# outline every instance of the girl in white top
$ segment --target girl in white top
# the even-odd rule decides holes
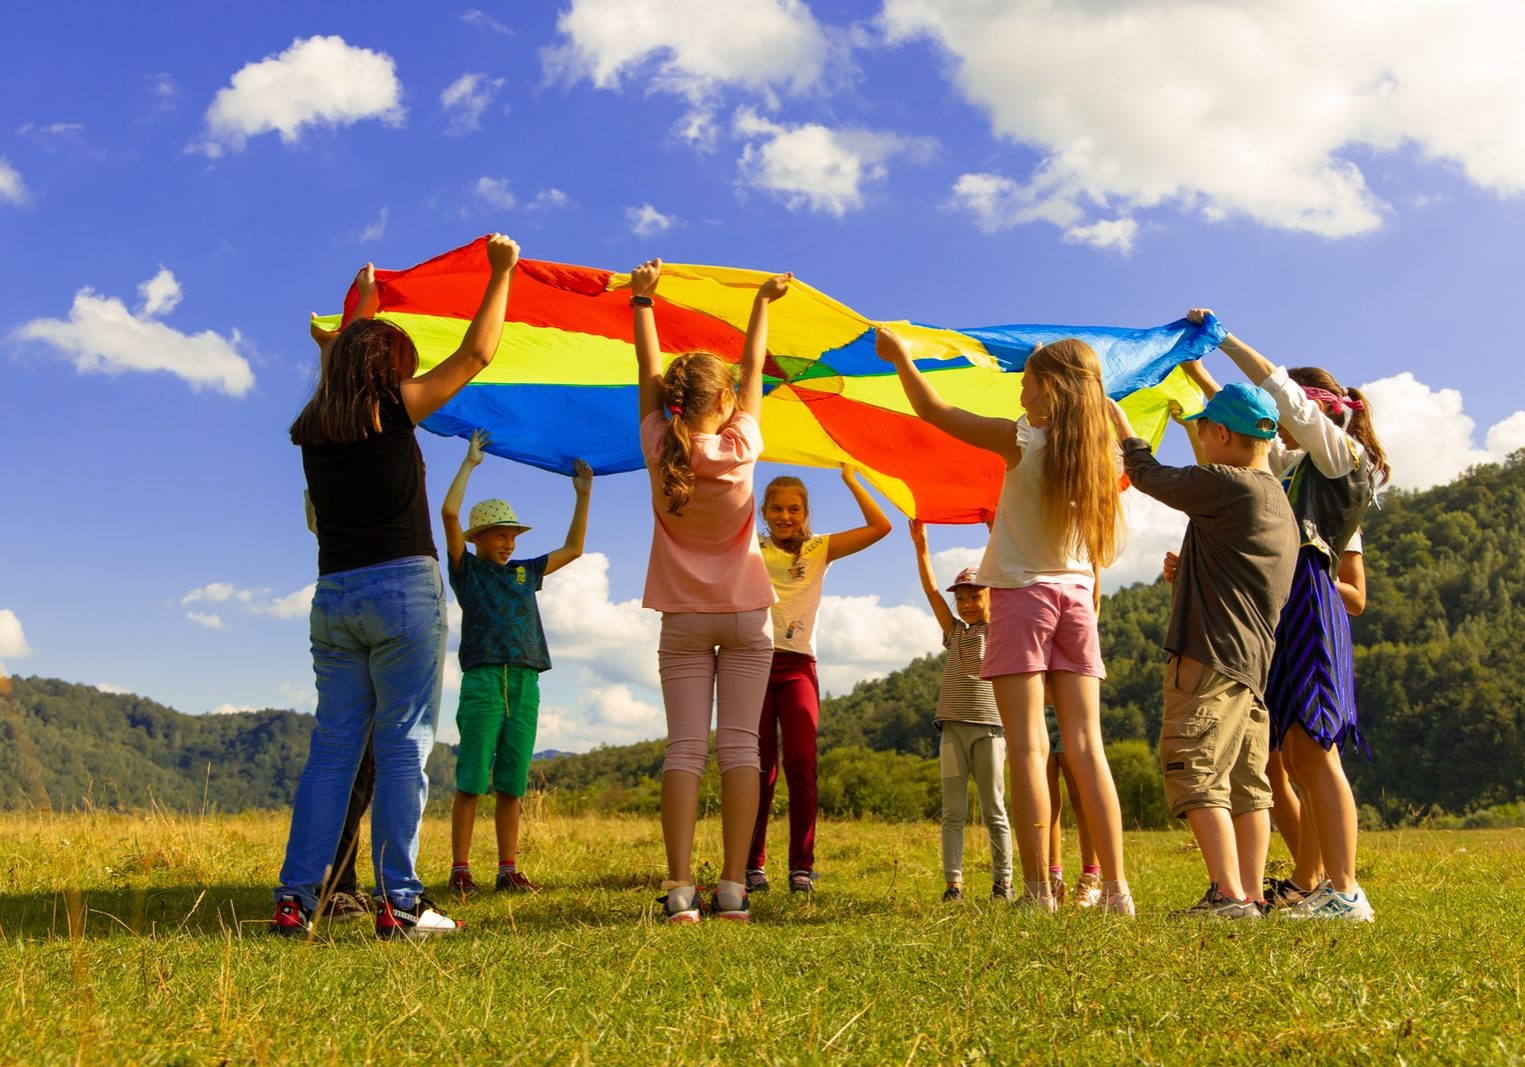
[[[766,835],[779,769],[779,735],[782,731],[782,763],[789,790],[789,885],[792,892],[812,892],[815,883],[814,844],[817,809],[817,736],[819,717],[819,686],[816,669],[815,622],[821,600],[826,569],[837,560],[866,548],[890,533],[891,524],[849,467],[842,467],[842,478],[862,512],[865,525],[835,534],[813,535],[810,529],[808,491],[798,478],[783,475],[769,482],[760,511],[769,531],[759,542],[777,599],[772,608],[773,660],[760,720],[761,794],[748,860],[746,882],[749,892],[766,890],[769,884],[765,871]]]
[[[1110,426],[1098,359],[1089,346],[1075,338],[1034,349],[1024,367],[1020,400],[1026,414],[1019,420],[984,417],[945,403],[920,372],[901,338],[880,328],[876,351],[895,367],[915,413],[954,438],[1001,455],[1007,469],[987,551],[979,567],[981,582],[991,588],[991,628],[982,677],[991,681],[1004,728],[1012,773],[1013,827],[1020,853],[1025,889],[1021,902],[1049,911],[1058,910],[1048,877],[1049,794],[1045,775],[1049,745],[1044,720],[1044,682],[1051,688],[1064,747],[1080,788],[1082,806],[1103,870],[1103,910],[1131,916],[1135,908],[1124,874],[1120,810],[1100,731],[1100,681],[1104,675],[1096,626],[1096,571],[1115,559],[1121,540],[1117,447]]]

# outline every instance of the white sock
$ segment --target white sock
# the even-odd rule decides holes
[[[716,895],[723,908],[737,908],[745,899],[745,888],[742,883],[720,879],[717,884]]]
[[[1103,885],[1104,893],[1108,896],[1124,896],[1131,895],[1129,886],[1126,879],[1119,879],[1117,880],[1104,880]]]
[[[664,888],[667,892],[669,912],[683,911],[692,908],[697,890],[693,884],[681,885],[664,882]]]

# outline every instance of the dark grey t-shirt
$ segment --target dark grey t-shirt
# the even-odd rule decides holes
[[[1145,440],[1132,438],[1122,443],[1124,462],[1130,482],[1142,492],[1191,517],[1182,545],[1164,647],[1168,652],[1191,657],[1250,687],[1263,699],[1279,615],[1290,592],[1299,543],[1296,520],[1279,481],[1267,471],[1220,465],[1170,467],[1159,464]]]

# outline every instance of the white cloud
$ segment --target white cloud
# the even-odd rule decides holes
[[[509,182],[502,178],[484,177],[478,179],[473,188],[477,197],[490,207],[500,210],[509,210],[515,206],[515,199],[509,187]]]
[[[162,267],[156,276],[138,287],[144,301],[143,312],[134,316],[120,299],[98,295],[89,286],[76,292],[68,320],[39,318],[22,325],[13,332],[13,338],[45,342],[71,358],[78,372],[116,374],[128,371],[164,371],[180,377],[197,390],[208,388],[237,397],[250,391],[255,380],[248,361],[237,352],[242,338],[236,329],[226,338],[209,329],[193,335],[182,333],[154,318],[175,308],[182,291],[172,272]]]
[[[586,664],[610,682],[635,684],[656,692],[659,687],[656,652],[660,625],[658,613],[642,608],[638,598],[615,603],[609,599],[609,558],[602,553],[591,552],[547,578],[539,609],[555,661]]]
[[[368,224],[358,233],[357,240],[361,243],[368,243],[378,241],[384,237],[389,219],[389,207],[383,205],[377,218]]]
[[[12,609],[0,609],[0,657],[19,658],[30,655],[32,651],[25,638],[21,622]]]
[[[747,142],[738,163],[741,185],[776,195],[791,211],[803,208],[839,217],[862,206],[865,185],[883,182],[887,176],[886,159],[905,153],[924,160],[936,148],[932,141],[860,129],[832,129],[814,122],[791,126],[766,119],[749,107],[737,111],[732,130]]]
[[[1453,388],[1433,389],[1406,372],[1359,386],[1371,404],[1373,421],[1392,468],[1392,486],[1417,490],[1450,481],[1473,465],[1504,460],[1514,449],[1525,446],[1525,411],[1517,411],[1488,429],[1483,448],[1475,443],[1476,421],[1464,413],[1461,393]]]
[[[695,108],[682,116],[674,126],[674,131],[679,138],[698,150],[704,152],[712,151],[716,145],[721,131],[713,110],[706,108]]]
[[[13,167],[5,157],[0,156],[0,203],[23,204],[29,199],[29,192],[18,170]]]
[[[337,35],[295,39],[287,51],[244,66],[233,75],[230,86],[220,89],[205,115],[206,137],[195,149],[215,158],[226,150],[241,151],[249,138],[268,132],[277,132],[285,144],[297,143],[305,127],[339,127],[374,118],[393,125],[400,124],[404,115],[394,61],[387,54],[349,45]]]
[[[266,615],[282,619],[302,618],[308,615],[315,590],[315,582],[284,596],[272,597],[269,588],[241,588],[227,582],[213,582],[189,591],[181,597],[180,604],[236,604],[253,614]]]
[[[723,4],[705,0],[650,0],[636,5],[623,0],[573,0],[556,24],[565,41],[541,53],[548,72],[574,82],[585,78],[600,89],[618,89],[623,81],[639,81],[642,88],[669,91],[697,101],[728,85],[766,93],[778,87],[801,92],[817,84],[827,67],[831,43],[803,0],[728,0]]]
[[[279,691],[282,697],[294,710],[310,712],[316,709],[317,695],[315,690],[309,687],[289,682],[282,682],[279,687]]]
[[[572,200],[566,193],[556,187],[550,187],[539,192],[527,206],[530,211],[551,210],[572,206]]]
[[[1519,92],[1517,42],[1525,37],[1525,8],[1512,0],[1477,0],[1460,19],[1453,8],[1423,0],[1264,0],[1250,5],[1231,0],[1123,5],[1110,2],[1058,6],[1045,0],[886,0],[880,24],[891,44],[926,38],[940,48],[959,92],[988,116],[998,137],[1037,149],[1043,158],[1029,178],[1015,182],[994,216],[967,204],[986,228],[1044,219],[1071,230],[1164,203],[1216,220],[1241,216],[1269,226],[1336,237],[1376,230],[1390,209],[1368,183],[1367,172],[1382,165],[1382,154],[1406,151],[1457,167],[1472,183],[1505,195],[1525,191],[1525,93]]]
[[[1125,254],[1133,250],[1138,230],[1138,223],[1133,218],[1123,217],[1114,219],[1102,219],[1088,225],[1071,227],[1065,233],[1065,239],[1072,243],[1081,243],[1100,249],[1112,249]]]
[[[225,627],[221,618],[217,613],[196,612],[186,612],[187,619],[209,629],[222,631]]]
[[[503,78],[491,79],[485,73],[469,72],[464,74],[440,93],[441,107],[448,120],[447,134],[459,135],[480,130],[481,117],[505,82]]]
[[[465,23],[504,36],[512,36],[513,32],[510,28],[486,12],[479,9],[468,9],[459,16],[460,20]]]
[[[94,685],[96,689],[104,693],[114,695],[131,695],[132,691],[127,687],[116,683],[105,682]]]
[[[170,313],[180,302],[183,296],[182,288],[172,271],[162,265],[154,277],[139,285],[138,291],[143,300],[141,313],[144,317],[153,318]]]
[[[660,705],[641,700],[624,684],[588,684],[580,687],[578,705],[570,708],[554,705],[542,707],[539,715],[536,748],[581,751],[602,744],[625,744],[662,736],[665,732],[665,715]],[[593,682],[595,676],[588,675],[582,681]]]
[[[640,237],[648,237],[667,232],[678,222],[676,216],[664,214],[656,209],[649,203],[645,203],[638,207],[627,208],[625,212],[626,220],[633,234]]]
[[[1151,583],[1161,575],[1164,552],[1178,552],[1189,520],[1184,513],[1174,510],[1134,489],[1123,491],[1121,499],[1127,527],[1126,541],[1118,559],[1101,573],[1101,588],[1104,593],[1112,593],[1125,586],[1137,582]]]
[[[17,131],[20,135],[43,137],[61,137],[82,134],[86,128],[84,124],[76,122],[65,122],[59,121],[40,126],[30,122],[24,123]]]
[[[145,82],[150,93],[162,101],[172,101],[180,96],[180,90],[173,76],[166,72],[158,72],[145,76]]]
[[[208,710],[207,714],[214,715],[226,715],[250,713],[254,712],[259,709],[246,705],[242,706],[234,705],[230,703],[224,703]]]
[[[903,667],[914,658],[941,650],[941,632],[929,610],[913,605],[884,606],[878,595],[858,596],[827,596],[822,598],[816,629],[819,676],[823,692],[837,694],[849,691],[857,682],[880,677]]]

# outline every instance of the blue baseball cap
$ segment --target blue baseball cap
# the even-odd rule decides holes
[[[1247,383],[1235,382],[1224,387],[1208,400],[1202,411],[1187,417],[1182,421],[1191,421],[1204,418],[1243,435],[1268,440],[1276,437],[1278,413],[1274,400],[1268,392],[1261,388]]]

